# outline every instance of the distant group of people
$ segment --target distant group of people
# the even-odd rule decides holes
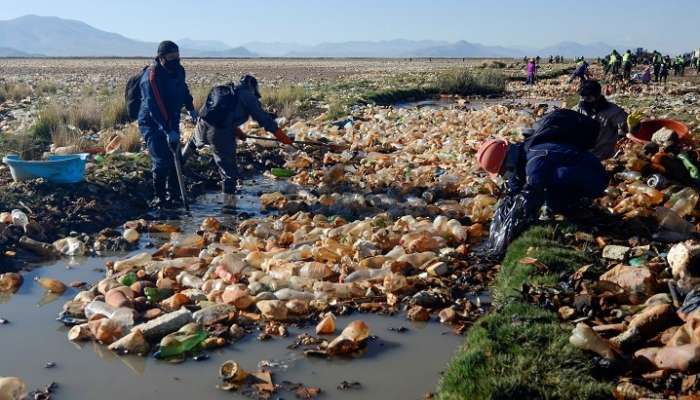
[[[643,83],[658,82],[666,83],[669,75],[673,71],[673,76],[684,76],[686,72],[686,68],[691,68],[695,70],[697,74],[700,74],[700,50],[690,53],[680,54],[673,58],[669,55],[662,55],[659,51],[655,50],[650,53],[638,52],[633,54],[630,49],[621,55],[615,49],[609,55],[604,58],[600,59],[606,77],[612,75],[613,79],[634,80],[638,80]],[[634,65],[644,65],[642,73],[635,76],[632,75],[632,70]]]

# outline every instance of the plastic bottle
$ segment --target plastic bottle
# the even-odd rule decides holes
[[[693,163],[687,155],[683,153],[681,153],[677,155],[677,157],[681,161],[691,177],[695,179],[699,179],[700,177],[700,171],[699,171],[697,166]]]
[[[144,294],[149,302],[149,303],[154,304],[158,303],[163,299],[167,297],[165,293],[159,289],[154,287],[148,287],[144,288]]]
[[[298,275],[303,278],[319,280],[323,280],[333,274],[333,272],[328,265],[321,263],[314,262],[310,262],[304,264],[299,270]]]
[[[364,294],[364,290],[360,287],[353,283],[344,283],[322,282],[316,282],[313,287],[314,293],[316,299],[325,299],[332,298],[345,299]]]
[[[454,219],[452,219],[447,222],[446,226],[447,230],[446,233],[453,237],[456,241],[463,242],[467,239],[467,233],[466,229],[462,226],[460,222]]]
[[[26,230],[26,226],[28,225],[29,221],[28,217],[27,216],[23,211],[16,209],[15,209],[11,211],[11,216],[12,224],[20,226],[24,229]]]
[[[397,259],[402,256],[406,254],[405,250],[402,246],[396,245],[392,250],[387,253],[384,257],[388,259]]]
[[[25,383],[19,378],[15,377],[0,377],[0,399],[5,400],[23,400],[27,398],[27,392]]]
[[[179,284],[185,287],[196,289],[201,288],[204,282],[201,278],[194,275],[188,272],[184,271],[177,275],[176,280]]]
[[[574,346],[578,348],[591,351],[596,353],[602,357],[612,360],[616,358],[615,352],[613,351],[608,342],[603,339],[585,323],[578,323],[572,332],[569,342]]]
[[[696,205],[700,197],[694,189],[687,187],[672,195],[669,200],[665,203],[665,207],[669,208],[676,212],[680,217],[684,217],[692,212]]]
[[[449,220],[448,218],[442,215],[440,215],[435,218],[433,222],[433,227],[435,231],[442,234],[443,233],[447,231],[446,226]]]
[[[113,268],[114,272],[119,272],[127,270],[136,267],[142,266],[152,260],[152,256],[148,253],[144,252],[145,253],[140,253],[133,256],[124,260],[120,260],[115,262]]]
[[[355,271],[348,275],[344,280],[344,282],[349,283],[353,282],[369,280],[378,279],[382,279],[389,274],[392,270],[383,268],[381,269],[363,269]]]
[[[309,292],[301,291],[288,288],[284,288],[274,292],[275,297],[280,300],[312,300],[315,298],[313,293]]]
[[[613,176],[618,180],[625,181],[640,180],[642,177],[641,173],[636,171],[624,171],[622,172],[617,173]]]
[[[124,307],[116,309],[101,301],[94,300],[85,307],[85,314],[88,319],[97,314],[103,315],[109,319],[117,322],[128,329],[134,325],[133,310]]]
[[[120,283],[125,286],[130,286],[135,282],[137,281],[137,277],[135,273],[133,272],[129,272],[129,273],[121,277],[119,280]]]
[[[651,187],[650,187],[639,181],[634,181],[628,185],[628,189],[631,193],[636,194],[643,194],[649,199],[648,204],[638,204],[644,206],[653,205],[657,205],[663,202],[664,197],[663,193]]]
[[[178,333],[166,336],[161,342],[160,350],[154,355],[158,358],[167,358],[184,354],[194,349],[202,343],[209,336],[204,330],[199,330],[191,334],[184,334]]]
[[[300,277],[301,276],[291,276],[288,282],[288,287],[295,290],[305,291],[312,290],[314,283],[318,281],[318,280]]]
[[[674,211],[665,207],[657,207],[655,211],[655,216],[660,226],[667,230],[684,234],[693,232],[696,230],[695,226],[681,217]]]
[[[493,213],[493,207],[496,203],[496,199],[491,196],[480,194],[473,199],[472,204],[471,218],[473,222],[486,222],[490,220]]]

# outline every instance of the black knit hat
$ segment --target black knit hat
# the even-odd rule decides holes
[[[174,42],[168,40],[164,41],[163,41],[159,44],[157,52],[157,56],[161,57],[167,54],[175,52],[179,52],[179,47]]]
[[[578,93],[582,96],[597,96],[601,95],[602,91],[601,85],[598,81],[592,80],[587,80],[582,83]]]
[[[246,74],[241,77],[240,81],[240,85],[242,86],[246,86],[253,91],[254,95],[258,98],[262,97],[259,91],[259,88],[257,79],[252,75],[248,74]]]

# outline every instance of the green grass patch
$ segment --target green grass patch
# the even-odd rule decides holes
[[[9,82],[0,82],[0,103],[8,100],[19,101],[27,97],[32,95],[33,91],[31,86],[24,82]]]
[[[306,103],[310,98],[310,94],[302,85],[294,85],[287,84],[279,86],[266,86],[261,88],[262,104],[272,109],[277,116],[289,118],[297,115],[306,108]]]
[[[478,72],[465,68],[459,68],[440,72],[432,81],[425,82],[399,76],[388,89],[371,90],[363,96],[368,102],[380,105],[389,105],[404,101],[417,101],[427,99],[442,94],[468,96],[483,96],[502,95],[506,89],[507,78],[503,74],[491,71],[483,72]]]
[[[571,329],[561,325],[556,314],[533,305],[523,302],[517,292],[526,283],[555,283],[560,272],[570,273],[589,261],[585,254],[557,240],[561,234],[555,227],[534,227],[526,232],[510,246],[492,289],[496,310],[476,323],[470,330],[463,346],[454,357],[439,384],[437,398],[442,399],[605,399],[610,398],[612,386],[593,377],[593,364],[589,355],[567,344]],[[535,258],[549,267],[543,272],[533,265],[523,265],[520,261],[526,257]]]
[[[100,124],[101,128],[110,128],[120,124],[125,124],[129,122],[128,110],[127,110],[124,96],[117,93],[115,93],[108,98],[103,107]]]
[[[211,90],[212,86],[199,84],[194,86],[190,87],[190,92],[193,98],[193,104],[196,110],[199,112],[206,101],[208,95],[210,90]]]

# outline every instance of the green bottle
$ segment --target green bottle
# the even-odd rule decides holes
[[[148,287],[144,288],[144,294],[149,302],[149,303],[154,304],[160,302],[163,298],[158,288],[152,287]]]
[[[137,278],[136,274],[133,272],[129,272],[129,273],[121,277],[119,280],[120,283],[125,286],[130,286],[134,283],[136,282]]]
[[[683,164],[689,173],[690,176],[694,179],[699,179],[700,177],[700,172],[687,155],[683,153],[679,153],[677,157],[681,160]]]
[[[159,358],[167,358],[184,354],[194,349],[202,343],[209,335],[203,330],[199,330],[191,334],[181,333],[179,332],[168,336],[169,340],[165,346],[161,345],[160,349],[156,355]]]
[[[286,178],[291,177],[295,175],[295,172],[289,169],[283,168],[272,168],[271,171],[272,175],[279,177]]]

